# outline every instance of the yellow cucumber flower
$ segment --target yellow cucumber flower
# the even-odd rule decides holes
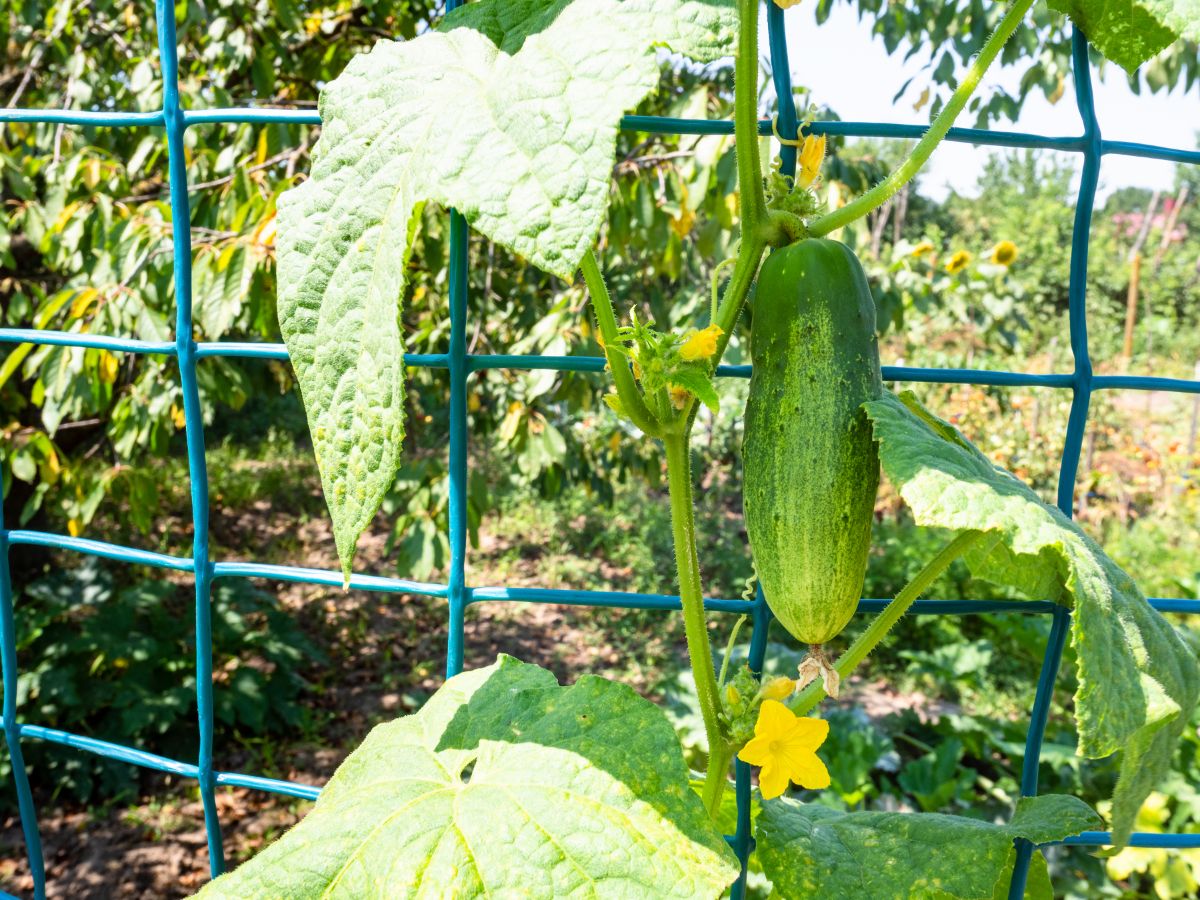
[[[922,240],[910,251],[910,255],[914,257],[921,257],[933,253],[936,248],[932,242],[928,240]]]
[[[686,361],[699,361],[708,359],[716,352],[717,340],[723,334],[723,330],[715,324],[711,324],[700,331],[693,330],[686,336],[682,345],[679,350],[680,357]]]
[[[945,271],[950,274],[956,274],[965,269],[972,259],[972,255],[968,251],[962,250],[957,250],[946,264]]]
[[[782,701],[794,693],[797,687],[797,682],[785,676],[776,676],[763,683],[761,690],[762,697],[771,700]]]
[[[670,385],[668,390],[670,402],[675,409],[682,410],[686,404],[691,393],[686,389],[677,385]]]
[[[1002,240],[992,250],[990,259],[992,263],[1004,266],[1010,266],[1016,259],[1018,255],[1018,249],[1015,243],[1010,240]]]
[[[739,759],[751,765],[760,766],[759,785],[763,799],[772,799],[783,794],[790,780],[806,789],[821,789],[830,786],[830,775],[825,765],[815,752],[828,737],[829,723],[825,720],[797,716],[781,702],[769,699],[763,702],[755,728],[755,737],[748,742],[737,755]]]
[[[797,184],[803,188],[809,187],[818,177],[826,152],[826,137],[809,135],[805,139],[799,155],[800,171],[797,177]]]
[[[741,698],[740,694],[735,686],[731,683],[726,685],[724,690],[725,696],[725,701],[727,705],[732,707],[740,702]]]
[[[776,6],[785,10],[790,8],[799,4],[803,0],[774,0]]]

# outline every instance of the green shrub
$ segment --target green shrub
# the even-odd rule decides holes
[[[145,578],[121,585],[97,560],[87,560],[81,567],[47,574],[16,595],[17,644],[19,661],[18,699],[22,722],[60,729],[188,761],[195,757],[197,744],[195,658],[193,599],[190,588],[166,580]],[[215,582],[212,599],[215,688],[214,710],[217,729],[242,734],[271,733],[298,726],[305,712],[297,697],[305,686],[301,672],[306,665],[320,661],[320,654],[271,596],[241,580]],[[137,783],[139,768],[38,740],[26,740],[22,745],[36,785],[55,785],[55,791],[87,802],[128,796]],[[10,764],[6,757],[0,767],[0,782],[11,792]]]

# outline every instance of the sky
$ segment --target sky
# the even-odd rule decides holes
[[[811,88],[813,102],[830,106],[843,120],[896,122],[928,125],[928,107],[915,112],[912,104],[931,80],[931,72],[920,69],[927,54],[919,53],[904,65],[905,44],[889,57],[881,38],[871,35],[869,23],[858,21],[856,11],[846,4],[836,4],[828,21],[817,28],[812,4],[804,4],[787,12],[786,22],[793,82]],[[1103,137],[1194,149],[1200,127],[1200,91],[1133,95],[1120,68],[1109,64],[1101,79],[1092,74],[1097,115]],[[921,176],[922,193],[940,200],[952,189],[972,196],[977,174],[990,150],[942,142]],[[1076,137],[1083,129],[1074,101],[1073,88],[1069,82],[1061,100],[1052,106],[1037,89],[1026,99],[1017,124],[1003,121],[990,127]],[[1126,186],[1170,189],[1175,168],[1171,163],[1106,155],[1101,168],[1099,198],[1101,202],[1114,189]],[[1018,76],[1015,70],[1000,70],[998,62],[978,90],[982,94],[991,85],[1014,86]],[[910,76],[916,76],[908,92],[893,105],[892,96]],[[853,66],[846,66],[847,48],[853,48]],[[965,111],[957,124],[974,125]],[[1063,157],[1079,164],[1080,155],[1067,153]],[[765,29],[760,46],[766,47]]]

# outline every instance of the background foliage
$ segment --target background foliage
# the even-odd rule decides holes
[[[666,506],[643,493],[662,486],[658,456],[601,405],[602,378],[574,373],[493,370],[475,375],[470,396],[472,578],[477,584],[526,577],[540,585],[670,591]],[[885,363],[1043,371],[1070,368],[1065,326],[1068,242],[1074,213],[1073,173],[1063,156],[998,153],[979,175],[978,195],[934,203],[915,185],[880,214],[844,234],[868,267],[885,330]],[[174,314],[164,140],[158,131],[9,124],[0,133],[0,316],[4,324],[169,340]],[[0,347],[0,463],[6,523],[185,552],[189,544],[178,376],[172,361],[74,348]],[[1046,631],[1035,616],[908,619],[865,682],[894,681],[885,704],[839,711],[830,754],[835,789],[817,799],[840,808],[1007,809],[1016,793],[1026,713]],[[175,583],[93,566],[65,572],[59,559],[21,547],[14,555],[25,720],[186,756],[191,743],[189,597]],[[601,254],[616,298],[665,330],[706,302],[711,269],[729,254],[737,210],[731,138],[622,134]],[[1099,394],[1080,475],[1078,517],[1153,595],[1200,597],[1200,498],[1195,406],[1185,397]],[[434,0],[183,3],[178,4],[182,97],[194,107],[258,104],[312,108],[321,85],[380,37],[411,37],[441,12]],[[187,130],[197,340],[279,340],[274,304],[274,202],[307,168],[314,127],[201,124]],[[1095,213],[1088,301],[1094,354],[1100,368],[1189,377],[1200,354],[1200,171],[1180,167],[1172,192],[1118,191]],[[207,359],[199,367],[218,514],[213,543],[227,557],[296,562],[296,536],[324,519],[290,368],[274,362]],[[0,103],[10,106],[153,110],[162,103],[153,25],[141,4],[103,0],[9,3],[0,3]],[[221,722],[248,747],[324,734],[305,701],[367,638],[374,619],[291,615],[272,594],[231,585],[217,593]],[[367,567],[419,579],[437,577],[446,561],[445,374],[423,369],[409,372],[406,463],[376,525]],[[473,352],[599,355],[583,293],[472,237],[469,348]],[[1053,391],[928,386],[922,397],[1045,496],[1052,496],[1069,398]],[[934,112],[997,18],[995,3],[936,0],[904,5],[858,0],[856,6],[894,53],[930,47],[926,82],[893,87]],[[702,414],[696,441],[711,593],[738,596],[749,572],[740,520],[740,381],[724,381],[722,416]],[[673,678],[679,634],[659,617],[636,613],[592,617],[581,640],[599,643],[597,668],[616,669],[653,695],[687,693]],[[1002,58],[1023,73],[1017,93],[992,92],[971,105],[976,124],[1003,123],[1032,91],[1069,99],[1069,35],[1062,18],[1040,6]],[[1182,855],[1127,851],[1114,862],[1060,852],[1055,871],[1065,892],[1179,896],[1195,890],[1200,864]],[[444,215],[430,207],[424,215],[403,322],[410,353],[441,352],[447,339]],[[896,591],[937,545],[883,494],[867,593],[884,597]],[[63,797],[95,801],[135,795],[137,772],[57,751],[33,757],[37,784],[59,784]],[[640,112],[720,119],[730,114],[731,72],[675,68]],[[1095,798],[1111,790],[1112,767],[1080,763],[1061,707],[1053,717],[1042,775],[1045,789]],[[835,139],[826,171],[831,203],[867,189],[903,150],[898,144]],[[1144,828],[1200,829],[1200,747],[1192,733]],[[1181,43],[1142,68],[1137,88],[1196,87],[1200,66],[1195,46]],[[417,705],[431,669],[406,643],[377,689]],[[1132,360],[1122,360],[1130,253],[1146,226]],[[937,596],[995,596],[955,567],[937,587]],[[1019,245],[1010,267],[988,260],[1000,240]],[[727,362],[748,362],[743,335],[734,337]],[[332,567],[332,541],[319,532],[320,566]],[[946,270],[959,250],[971,261]],[[776,101],[764,86],[763,112]]]

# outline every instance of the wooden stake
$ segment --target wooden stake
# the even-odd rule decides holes
[[[1185,184],[1178,192],[1175,203],[1165,221],[1160,242],[1152,263],[1152,272],[1156,272],[1164,257],[1169,245],[1182,208],[1188,200],[1189,188]]]
[[[1155,190],[1152,195],[1138,233],[1128,255],[1128,259],[1132,262],[1133,258],[1141,252],[1142,247],[1146,240],[1160,199],[1160,192]]]
[[[1136,323],[1141,265],[1142,258],[1140,253],[1135,253],[1130,262],[1130,277],[1127,296],[1127,305],[1124,336],[1123,355],[1126,365],[1132,356],[1134,330]]]
[[[900,242],[907,214],[907,210],[909,195],[909,186],[907,183],[897,196],[897,203],[893,221],[893,246]]]

